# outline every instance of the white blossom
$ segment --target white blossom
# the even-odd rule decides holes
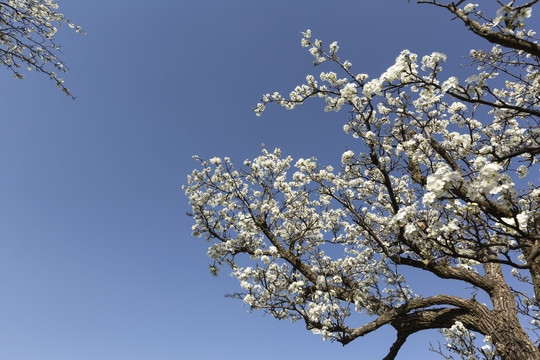
[[[468,3],[464,6],[463,12],[468,13],[472,11],[477,7],[478,7],[478,4]]]
[[[2,31],[0,35],[0,64],[6,66],[13,74],[14,78],[24,79],[24,75],[20,73],[19,69],[24,67],[31,71],[35,71],[43,73],[53,80],[58,88],[71,97],[70,91],[63,85],[63,79],[59,78],[57,73],[63,73],[67,71],[63,63],[59,58],[60,54],[59,47],[53,39],[58,30],[56,25],[67,24],[70,28],[74,28],[77,33],[85,33],[80,26],[75,26],[70,20],[66,19],[62,13],[58,12],[58,5],[56,0],[9,0],[1,3],[1,13]]]
[[[352,159],[354,156],[355,155],[353,151],[349,150],[342,154],[341,162],[344,164],[349,164]]]

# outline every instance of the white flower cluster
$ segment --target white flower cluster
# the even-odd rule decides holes
[[[350,150],[348,150],[342,154],[342,157],[341,162],[344,164],[349,164],[352,160],[354,157],[354,152]]]
[[[76,26],[64,17],[64,15],[58,12],[58,5],[55,0],[9,0],[2,3],[0,7],[0,17],[2,24],[2,30],[0,34],[0,46],[3,50],[0,55],[0,63],[10,69],[16,78],[23,79],[24,75],[18,70],[22,67],[44,73],[54,80],[57,86],[69,96],[69,90],[63,85],[63,81],[56,73],[65,73],[66,69],[62,61],[58,59],[59,49],[53,39],[57,31],[57,26],[67,25],[79,33],[83,33],[81,26]]]
[[[381,192],[380,185],[371,181],[363,181],[351,172],[351,177],[338,177],[331,167],[320,169],[314,159],[300,159],[295,163],[291,178],[287,180],[287,173],[291,166],[292,158],[282,158],[277,148],[273,153],[263,150],[263,155],[245,163],[244,168],[236,170],[228,158],[213,158],[207,162],[200,159],[204,169],[195,171],[188,177],[188,186],[184,187],[193,207],[196,223],[193,227],[194,236],[206,234],[208,240],[214,240],[207,254],[219,265],[228,264],[246,292],[242,300],[255,309],[275,309],[274,316],[296,320],[300,314],[314,324],[325,324],[323,328],[314,326],[312,330],[332,339],[333,333],[327,331],[336,317],[343,319],[350,315],[349,304],[337,298],[333,288],[354,283],[357,290],[350,298],[360,312],[376,313],[379,306],[368,293],[372,291],[386,293],[387,299],[382,302],[389,304],[405,302],[413,293],[404,283],[405,279],[385,262],[376,258],[368,234],[351,219],[351,212],[333,203],[332,199],[338,195],[345,201],[357,201],[359,195],[370,197]],[[335,259],[325,254],[321,247],[326,243],[347,245],[346,256]],[[240,252],[246,253],[258,263],[257,267],[241,267],[237,265],[235,255]],[[375,226],[379,226],[381,235],[393,232],[386,218],[374,216],[371,220]],[[293,271],[290,265],[282,261],[293,256],[299,259],[307,266],[303,271]],[[284,297],[295,304],[294,309],[278,309]],[[353,152],[344,154],[344,160],[354,158]],[[262,218],[269,227],[265,233]],[[318,291],[310,290],[311,283]],[[388,201],[382,197],[380,201]]]
[[[478,4],[468,3],[464,6],[463,11],[466,13],[468,13],[472,11],[477,7],[478,7]]]
[[[468,191],[467,195],[469,199],[480,201],[487,198],[493,198],[506,209],[510,209],[515,202],[518,194],[514,183],[509,175],[502,172],[503,168],[500,164],[491,162],[481,166],[481,167],[476,178],[472,181],[468,183]]]
[[[374,95],[381,95],[384,85],[396,81],[405,82],[414,78],[417,73],[417,69],[418,65],[416,63],[417,59],[417,55],[404,49],[396,59],[394,64],[390,67],[378,78],[372,80],[364,85],[363,90],[363,94],[370,99]]]
[[[451,194],[452,189],[460,187],[463,180],[461,174],[456,171],[452,171],[448,166],[440,166],[439,169],[427,177],[426,192],[423,198],[423,202],[426,207],[434,207],[436,200]]]
[[[504,25],[502,29],[505,33],[514,34],[515,28],[522,29],[525,27],[524,20],[531,17],[532,13],[532,7],[522,7],[514,8],[510,5],[504,5],[498,9],[495,18],[491,23],[492,27],[500,26],[502,22]]]
[[[496,350],[492,347],[491,336],[485,336],[482,342],[486,344],[482,346],[476,342],[476,335],[465,327],[462,322],[458,321],[449,329],[442,329],[441,331],[447,340],[446,347],[451,353],[459,354],[462,359],[472,360],[491,359],[496,358]]]
[[[444,210],[447,214],[446,225],[436,229],[442,234],[449,233],[456,220],[465,217],[467,213],[483,211],[489,206],[507,217],[509,211],[522,214],[518,207],[526,207],[532,201],[527,192],[520,192],[507,169],[510,159],[525,158],[531,165],[519,164],[515,171],[519,178],[526,178],[532,165],[538,161],[530,156],[540,147],[540,131],[531,123],[527,124],[514,112],[495,105],[503,101],[512,106],[534,107],[540,94],[540,72],[532,66],[523,67],[523,79],[509,78],[504,89],[489,88],[489,82],[500,75],[497,71],[482,71],[467,78],[462,86],[454,75],[441,83],[437,79],[446,56],[436,52],[422,58],[421,63],[417,63],[417,55],[405,50],[400,53],[395,62],[380,76],[369,81],[366,74],[350,74],[350,62],[343,63],[333,55],[324,52],[318,40],[312,42],[310,31],[304,33],[303,45],[312,49],[317,62],[332,60],[341,66],[347,76],[342,78],[335,72],[321,72],[320,79],[328,85],[319,85],[311,78],[300,96],[294,96],[289,100],[277,95],[272,99],[267,95],[256,111],[259,116],[266,103],[271,102],[290,108],[315,95],[326,99],[325,111],[338,111],[344,106],[350,106],[355,117],[342,127],[345,132],[363,140],[365,145],[379,154],[375,168],[368,166],[358,175],[375,182],[384,182],[384,172],[400,162],[392,158],[397,155],[406,161],[409,169],[415,164],[417,171],[411,174],[416,182],[424,181],[422,202],[426,210]],[[495,96],[494,105],[489,112],[494,120],[481,122],[473,117],[476,107],[465,104],[484,100],[490,94]],[[368,157],[356,157],[352,151],[346,151],[341,158],[348,175],[353,176],[362,165],[373,165]],[[470,51],[473,60],[489,67],[495,66],[504,53],[496,46],[489,52]],[[404,190],[411,184],[398,187],[404,204],[413,204],[416,198]],[[418,228],[410,218],[404,226],[407,234],[416,235]],[[382,187],[376,197],[378,201],[388,201],[387,191]],[[468,12],[476,11],[476,4],[470,4],[465,6]],[[504,227],[508,224],[501,220],[495,225]],[[461,266],[468,266],[474,262],[460,262]],[[503,242],[514,240],[504,238]],[[420,75],[419,69],[426,73]],[[393,208],[386,203],[387,209]]]

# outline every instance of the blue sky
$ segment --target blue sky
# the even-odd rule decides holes
[[[330,2],[321,0],[231,1],[206,0],[188,1],[93,0],[60,2],[60,10],[88,33],[85,37],[62,28],[57,37],[70,70],[65,83],[78,98],[73,101],[58,91],[52,82],[37,74],[27,74],[26,81],[14,80],[8,71],[0,71],[2,114],[0,121],[0,358],[23,360],[263,359],[288,358],[328,359],[331,355],[343,359],[382,359],[394,339],[391,328],[344,346],[324,342],[301,325],[281,322],[260,313],[249,314],[240,302],[222,296],[237,289],[235,281],[224,272],[218,279],[209,276],[205,242],[190,236],[191,219],[184,214],[190,209],[181,188],[196,162],[190,156],[229,156],[238,163],[259,153],[261,142],[296,158],[316,156],[322,163],[336,164],[345,150],[357,146],[341,129],[348,113],[326,114],[316,101],[291,112],[272,107],[259,119],[250,110],[265,92],[279,91],[286,94],[310,73],[316,75],[325,68],[313,68],[311,56],[300,45],[300,32],[308,28],[327,44],[337,39],[342,57],[352,61],[354,71],[378,76],[405,47],[421,55],[437,50],[449,55],[448,69],[457,69],[470,48],[487,44],[472,38],[463,27],[440,9],[395,0]],[[431,358],[427,335],[419,334],[403,348],[399,359]],[[424,291],[434,291],[441,282],[430,279]]]

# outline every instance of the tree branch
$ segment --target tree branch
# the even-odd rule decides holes
[[[409,314],[395,321],[390,323],[397,331],[397,339],[391,347],[389,352],[383,360],[394,360],[400,349],[410,335],[423,330],[441,328],[450,328],[457,321],[461,322],[469,329],[480,332],[476,324],[475,317],[471,315],[468,311],[460,308],[443,308],[439,309],[429,309]]]
[[[460,9],[453,3],[445,4],[441,4],[435,1],[420,0],[418,3],[432,4],[433,5],[445,8],[459,18],[471,31],[492,43],[501,45],[505,47],[524,51],[535,56],[540,57],[540,45],[534,43],[523,39],[518,38],[512,35],[493,31],[486,28],[476,21],[471,19]],[[532,1],[531,5],[535,3],[537,1]]]

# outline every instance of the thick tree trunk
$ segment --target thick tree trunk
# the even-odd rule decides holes
[[[540,360],[540,351],[535,346],[526,333],[519,324],[516,324],[512,321],[508,321],[503,317],[499,317],[491,326],[492,330],[491,335],[495,347],[503,360]]]
[[[484,265],[486,277],[493,281],[496,286],[490,295],[493,305],[493,311],[488,315],[482,317],[481,326],[485,331],[485,334],[490,335],[495,346],[500,355],[503,360],[540,360],[540,352],[523,329],[519,321],[516,304],[512,293],[504,279],[500,264],[489,263]]]

